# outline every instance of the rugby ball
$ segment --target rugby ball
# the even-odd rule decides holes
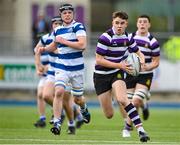
[[[141,69],[141,65],[140,60],[137,54],[135,53],[130,53],[127,58],[127,60],[126,58],[127,63],[131,65],[133,69],[134,70],[130,73],[129,74],[133,76],[138,76]]]

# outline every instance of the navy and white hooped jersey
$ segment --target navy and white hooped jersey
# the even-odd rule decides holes
[[[110,61],[112,62],[119,63],[123,60],[127,58],[129,52],[136,52],[139,50],[133,38],[126,32],[124,34],[120,35],[116,35],[113,29],[114,28],[110,29],[104,33],[99,37],[96,49],[96,53],[102,56],[104,56],[105,59]],[[120,69],[109,68],[99,65],[96,64],[95,67],[95,73],[102,74],[110,74],[115,72],[119,70]]]
[[[143,36],[137,35],[137,32],[131,34],[136,42],[141,52],[144,54],[145,58],[145,63],[149,63],[152,62],[152,57],[156,57],[160,56],[160,48],[159,43],[156,39],[152,34],[148,33],[147,36]],[[145,72],[141,72],[141,74],[144,73],[150,73],[154,71],[147,71]]]
[[[49,59],[49,64],[47,74],[53,76],[55,76],[55,66],[54,68],[57,57],[58,59],[58,54],[54,52],[50,52],[48,53]]]
[[[57,42],[58,55],[58,59],[56,59],[56,61],[55,68],[60,70],[67,71],[77,71],[82,70],[84,69],[84,65],[83,52],[82,50],[78,50],[70,47],[69,46],[58,43]],[[67,26],[58,26],[54,31],[54,42],[57,36],[59,36],[69,41],[74,41],[72,42],[78,41],[77,37],[80,36],[86,36],[86,32],[85,28],[81,23],[74,21],[69,25]]]
[[[43,35],[40,40],[39,43],[41,45],[45,47],[46,46],[53,42],[53,37],[52,33],[48,33],[50,34]],[[51,61],[50,56],[49,56],[51,52],[44,52],[41,54],[41,58],[39,59],[41,59],[41,63],[44,65],[49,65]],[[46,75],[48,74],[43,74]]]

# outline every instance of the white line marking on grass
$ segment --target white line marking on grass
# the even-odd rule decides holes
[[[97,143],[99,144],[97,145],[101,145],[99,143],[103,144],[103,143],[114,144],[124,144],[122,145],[131,144],[135,145],[138,144],[143,144],[139,141],[112,141],[96,140],[60,140],[62,139],[58,140],[54,140],[50,139],[49,140],[45,139],[17,139],[8,138],[4,139],[0,139],[0,141],[29,141],[44,142],[51,142],[62,143],[67,145],[68,144],[73,143],[73,144],[77,142],[78,143],[83,143],[83,145],[85,145],[89,143]],[[150,144],[171,145],[179,145],[179,143],[177,142],[150,142],[146,143],[146,145]],[[64,142],[66,143],[63,143]]]

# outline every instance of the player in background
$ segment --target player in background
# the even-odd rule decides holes
[[[36,71],[37,73],[40,77],[40,79],[37,90],[37,106],[39,114],[39,120],[34,124],[36,128],[37,127],[44,127],[46,126],[46,122],[45,109],[46,104],[43,98],[43,92],[46,80],[47,80],[47,74],[49,62],[49,56],[48,52],[45,52],[40,55],[42,56],[37,56],[35,52],[35,60]],[[51,33],[44,35],[40,38],[40,39],[38,43],[34,49],[34,51],[36,51],[39,47],[48,45],[49,44],[52,42]],[[61,20],[60,17],[54,17],[52,20],[52,27],[53,29],[61,24]]]
[[[114,12],[112,16],[112,28],[108,30],[99,37],[96,49],[96,62],[94,76],[94,82],[96,93],[100,102],[100,104],[105,115],[109,120],[113,117],[112,94],[114,95],[118,104],[123,106],[128,115],[137,129],[138,134],[141,142],[146,142],[150,139],[143,128],[141,120],[136,109],[132,103],[128,100],[126,92],[127,92],[126,88],[125,79],[126,72],[131,73],[132,69],[130,65],[125,61],[128,55],[128,50],[131,52],[135,52],[140,58],[141,63],[144,63],[144,56],[139,50],[134,40],[125,30],[128,24],[128,15],[124,12]]]
[[[68,119],[68,130],[67,129],[68,134],[75,134],[75,128],[74,124],[75,123],[71,124],[69,122],[74,122],[74,111],[76,114],[75,118],[77,118],[76,125],[77,129],[81,127],[83,123],[83,119],[81,114],[75,106],[74,108],[74,104],[71,95],[70,90],[71,92],[71,88],[72,87],[68,86],[65,91],[64,96],[63,109],[64,107],[65,111],[64,113],[64,109],[61,114],[61,124],[62,124],[65,118],[65,113],[66,112]],[[57,52],[48,52],[48,60],[49,62],[47,74],[46,78],[47,78],[45,82],[44,81],[43,94],[43,98],[47,104],[48,103],[51,107],[53,105],[54,93],[55,89],[54,85],[55,81],[55,76],[54,63],[58,56]],[[52,36],[53,32],[49,34],[44,36],[41,40],[41,45],[38,46],[45,46],[52,42],[53,41]],[[40,57],[40,55],[36,53],[35,55],[35,59],[38,72],[43,73],[43,68],[41,64]],[[61,18],[59,16],[52,18],[52,25],[53,31],[58,25],[59,27],[58,23],[61,24],[62,24]],[[51,124],[53,124],[53,120],[51,118],[50,123]]]
[[[80,23],[75,21],[74,18],[74,9],[71,4],[63,4],[59,9],[61,18],[62,18],[63,23],[62,27],[57,27],[54,31],[54,41],[49,45],[45,47],[41,47],[41,49],[39,49],[39,53],[45,52],[46,51],[51,52],[56,50],[57,48],[58,52],[58,60],[57,58],[54,66],[55,68],[55,95],[53,103],[54,122],[54,126],[51,128],[51,132],[56,135],[59,135],[61,131],[61,113],[63,101],[63,96],[68,83],[70,83],[72,87],[71,91],[74,97],[74,99],[75,103],[79,105],[85,123],[89,123],[90,121],[90,114],[87,107],[83,94],[84,72],[84,68],[83,51],[85,50],[86,46],[86,31],[84,26]]]
[[[153,70],[159,66],[160,54],[160,47],[158,42],[154,36],[149,32],[149,30],[151,26],[150,17],[147,15],[142,15],[138,17],[137,22],[137,31],[131,34],[132,38],[133,37],[137,44],[141,52],[144,54],[145,58],[145,64],[142,65],[140,74],[136,77],[135,77],[128,75],[127,77],[127,81],[126,81],[128,97],[132,102],[138,111],[140,109],[138,108],[143,108],[143,116],[144,120],[147,120],[149,116],[149,112],[147,106],[147,100],[149,100],[149,93],[153,77]],[[122,136],[125,137],[130,137],[130,130],[132,130],[132,124],[130,119],[127,119],[126,122],[125,126],[122,132]]]

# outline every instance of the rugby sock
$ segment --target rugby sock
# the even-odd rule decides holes
[[[148,109],[148,103],[144,103],[143,109]]]
[[[77,120],[79,121],[83,120],[82,114],[80,112],[76,117]]]
[[[69,120],[68,125],[69,126],[75,126],[75,124],[74,120]]]
[[[65,116],[65,113],[64,108],[61,112],[61,116]]]
[[[124,129],[125,127],[125,129],[130,131],[131,129],[132,131],[132,125],[129,125],[126,121],[125,125]]]
[[[58,127],[61,126],[61,118],[54,118],[54,125],[56,126],[57,124]]]
[[[140,118],[136,109],[131,102],[129,105],[128,105],[124,108],[126,111],[129,117],[132,121],[136,128],[138,128],[138,126],[142,126],[142,123]]]
[[[40,120],[43,121],[47,120],[46,119],[46,118],[43,114],[41,117],[40,115]]]
[[[137,132],[141,132],[139,131],[144,132],[145,132],[144,128],[141,126],[140,125],[137,129]]]

